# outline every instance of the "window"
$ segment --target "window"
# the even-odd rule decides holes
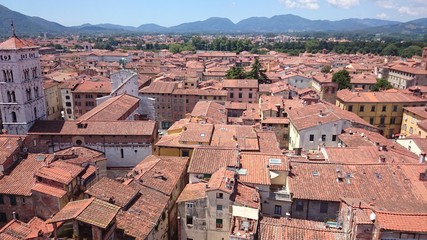
[[[223,228],[223,220],[221,219],[216,219],[216,228]]]
[[[348,106],[348,111],[351,111],[349,112],[353,111],[353,106],[351,105]]]
[[[387,107],[388,106],[384,105],[382,107],[382,112],[386,112]]]
[[[359,111],[362,112],[364,112],[364,105],[360,105],[359,107]]]
[[[275,215],[281,215],[282,207],[279,205],[275,205],[274,212]]]
[[[373,106],[375,105],[371,106],[371,112],[375,112],[375,106]]]
[[[395,112],[397,112],[398,108],[398,106],[397,105],[393,105],[392,111]]]
[[[222,211],[223,210],[223,206],[221,205],[217,205],[217,211]]]
[[[234,98],[234,93],[230,93],[230,98]]]
[[[122,158],[124,158],[124,149],[120,149],[121,157]]]
[[[304,209],[304,205],[303,201],[299,200],[297,201],[296,202],[296,211],[303,211]]]
[[[321,141],[325,142],[326,140],[326,135],[324,133],[321,137]]]
[[[334,141],[334,143],[337,139],[337,135],[332,135],[332,141]]]
[[[69,100],[70,98],[70,96],[68,95],[64,97],[66,98],[64,99]]]
[[[186,203],[186,208],[188,209],[192,209],[193,207],[193,203]]]
[[[10,200],[10,203],[12,206],[17,205],[16,196],[12,195],[9,196]]]
[[[193,216],[187,215],[186,218],[186,224],[188,225],[192,225],[193,223]]]
[[[4,200],[3,195],[0,194],[0,204],[4,204]]]
[[[253,94],[251,93],[249,93],[249,98],[252,98],[253,96]]]
[[[381,117],[380,118],[380,125],[384,125],[385,123],[385,117],[383,116]]]
[[[188,157],[189,155],[189,150],[182,150],[182,157]]]
[[[370,117],[369,122],[370,124],[374,124],[374,117]]]
[[[322,201],[320,204],[320,213],[327,213],[328,211],[328,202],[326,202]]]
[[[72,103],[71,105],[71,102],[66,102],[66,106],[69,107],[71,107]]]
[[[396,118],[395,117],[391,117],[390,120],[390,124],[395,124],[396,120]]]
[[[219,199],[223,199],[223,193],[216,193],[216,198]]]
[[[310,134],[309,139],[309,141],[313,142],[314,140],[314,135],[312,134]]]
[[[67,114],[72,114],[72,110],[69,108],[66,109]]]
[[[242,93],[239,92],[238,94],[238,98],[242,98]]]
[[[0,222],[2,222],[6,223],[7,222],[7,218],[5,213],[1,212],[0,213]]]
[[[13,110],[11,113],[12,122],[16,123],[17,121],[17,116],[15,112]]]
[[[76,98],[80,98],[80,94],[76,94],[75,97]]]

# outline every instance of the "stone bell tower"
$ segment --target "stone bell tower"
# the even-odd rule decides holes
[[[26,134],[37,119],[46,119],[46,112],[45,99],[42,82],[40,58],[39,55],[39,47],[28,41],[18,38],[13,28],[13,36],[0,44],[0,109],[3,127],[3,131],[9,134]]]

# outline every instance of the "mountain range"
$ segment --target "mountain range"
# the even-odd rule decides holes
[[[60,24],[37,17],[31,17],[9,9],[0,4],[0,36],[11,35],[11,22],[13,21],[17,33],[21,35],[37,35],[43,33],[59,34],[72,33],[176,33],[180,34],[187,33],[275,33],[302,32],[343,32],[360,31],[374,33],[379,33],[394,34],[398,33],[405,34],[427,34],[427,18],[422,18],[407,22],[403,22],[375,19],[361,19],[353,18],[335,21],[325,20],[311,20],[290,14],[282,15],[277,15],[269,18],[265,17],[253,17],[245,19],[235,23],[227,18],[212,17],[205,20],[185,23],[170,27],[164,27],[153,23],[147,24],[143,24],[138,27],[128,26],[124,26],[113,24],[85,24],[78,26],[67,27]]]

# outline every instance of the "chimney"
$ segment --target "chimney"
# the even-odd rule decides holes
[[[425,162],[426,154],[427,153],[421,153],[419,159],[419,163],[424,163]]]
[[[17,220],[16,214],[15,210],[13,213],[12,211],[12,216],[14,220]]]
[[[322,117],[324,116],[323,111],[321,109],[319,112],[319,116]]]

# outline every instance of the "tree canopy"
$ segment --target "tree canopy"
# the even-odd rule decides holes
[[[351,85],[350,82],[351,78],[349,72],[346,70],[341,70],[333,74],[332,81],[338,83],[338,88],[339,90],[344,89],[351,89]]]
[[[392,88],[392,86],[386,79],[382,78],[381,79],[377,79],[377,81],[373,88],[373,91],[387,90]]]
[[[245,79],[247,77],[247,73],[244,71],[242,67],[240,67],[232,66],[226,73],[225,78],[230,79]]]

